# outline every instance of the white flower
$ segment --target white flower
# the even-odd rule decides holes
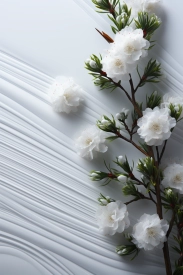
[[[125,229],[129,227],[130,223],[128,216],[127,206],[120,201],[115,201],[117,202],[111,202],[109,203],[105,206],[99,206],[99,207],[96,214],[97,220],[97,222],[99,226],[99,231],[105,235],[110,234],[108,235],[113,235],[118,232],[118,233],[122,233]]]
[[[102,62],[101,62],[103,66],[102,70],[106,72],[108,77],[112,78],[113,80],[118,82],[118,81],[123,79],[123,80],[127,79],[128,81],[129,77],[128,73],[132,71],[134,68],[134,66],[126,64],[126,60],[123,55],[117,55],[112,52],[110,52],[105,56],[103,57]]]
[[[74,82],[72,78],[58,77],[50,88],[50,89],[48,93],[49,94],[53,109],[57,112],[66,112],[64,113],[76,112],[78,107],[82,101],[82,97],[81,96],[83,92],[83,89],[78,85]]]
[[[129,80],[129,75],[136,67],[137,61],[141,58],[146,56],[148,52],[147,50],[150,45],[149,41],[143,38],[143,32],[140,28],[135,30],[130,27],[125,27],[124,29],[116,34],[114,40],[114,44],[112,42],[109,50],[102,60],[103,69],[102,70],[106,72],[108,77],[111,77],[113,80],[118,81],[123,79]]]
[[[137,121],[137,126],[138,124],[139,128],[137,132],[140,136],[140,137],[144,139],[147,144],[151,146],[153,145],[157,146],[162,144],[164,140],[167,140],[171,135],[171,131],[170,131],[176,124],[176,122],[175,118],[170,117],[168,108],[160,109],[159,107],[155,107],[153,110],[149,108],[148,108],[143,112],[143,116]]]
[[[81,133],[81,136],[77,138],[75,142],[77,153],[80,156],[89,160],[91,160],[96,156],[96,152],[99,152],[104,153],[107,151],[108,147],[104,144],[105,142],[105,137],[102,131],[101,131],[95,126],[91,126],[85,130]]]
[[[166,167],[163,173],[164,173],[164,178],[161,183],[165,186],[163,187],[170,187],[175,189],[180,192],[179,193],[183,194],[183,165],[175,163],[173,163]]]
[[[143,0],[142,3],[143,12],[144,11],[150,13],[155,13],[158,8],[159,8],[161,1],[159,0]]]
[[[143,11],[143,12],[147,12],[151,14],[156,12],[158,9],[160,5],[161,0],[126,0],[124,1],[130,9],[131,7],[132,9],[132,11],[131,18],[135,18],[136,19],[138,15],[138,12]]]
[[[126,117],[129,113],[129,109],[124,108],[120,111],[122,112],[116,114],[116,118],[119,120],[124,118],[124,114]]]
[[[113,50],[115,53],[123,55],[126,59],[127,64],[133,64],[141,58],[147,56],[148,52],[147,50],[150,46],[150,42],[143,38],[143,30],[141,29],[135,29],[135,30],[131,27],[125,27],[123,30],[117,33],[114,39],[114,43]]]
[[[167,106],[167,109],[170,105],[171,104],[172,104],[177,112],[179,110],[179,106],[181,106],[183,109],[183,97],[177,96],[170,93],[168,93],[163,96],[163,101],[161,105],[161,108],[166,108]],[[181,117],[183,117],[183,111],[180,116]]]
[[[132,236],[134,239],[132,240],[134,244],[136,244],[138,248],[144,248],[144,250],[151,250],[155,247],[159,248],[163,248],[164,243],[166,240],[166,234],[168,230],[169,226],[167,221],[162,219],[161,221],[159,217],[157,214],[152,215],[144,214],[143,214],[140,219],[138,223],[134,225],[133,230]]]

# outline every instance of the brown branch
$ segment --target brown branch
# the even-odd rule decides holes
[[[136,92],[140,86],[146,78],[145,76],[142,76],[138,84],[134,90],[134,93],[136,93]]]
[[[158,163],[159,164],[160,157],[159,153],[158,146],[156,146],[156,150]]]
[[[155,200],[154,200],[150,191],[149,192],[149,196],[154,203],[157,204]]]
[[[165,264],[166,270],[166,275],[172,275],[172,271],[170,259],[169,252],[168,242],[165,242],[164,244],[163,251]]]
[[[167,238],[168,238],[172,230],[174,224],[175,218],[175,213],[173,210],[172,217],[170,223],[169,228],[167,232],[167,236],[166,234]]]
[[[132,203],[141,199],[144,199],[152,201],[150,198],[145,196],[140,193],[138,194],[142,197],[140,198],[136,198],[131,200],[131,201],[125,203],[123,203],[127,205]]]
[[[165,141],[165,142],[162,150],[159,158],[159,162],[158,163],[160,164],[162,158],[165,151],[168,140]]]
[[[120,138],[128,142],[129,143],[130,143],[136,148],[140,151],[145,155],[148,156],[148,153],[146,152],[139,146],[133,141],[129,139],[128,139],[120,134],[119,132],[115,132],[116,135]]]

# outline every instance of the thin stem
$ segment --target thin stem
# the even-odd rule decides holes
[[[159,163],[160,158],[158,146],[156,146],[156,150],[158,163]]]
[[[139,198],[136,198],[128,202],[124,203],[125,204],[127,205],[139,200]]]
[[[168,140],[167,139],[164,143],[164,145],[159,158],[159,162],[158,163],[160,164],[162,158],[165,151]]]
[[[148,156],[148,153],[146,152],[139,146],[134,142],[131,140],[130,140],[123,136],[118,132],[114,133],[119,136],[118,137],[128,142],[129,143],[130,143],[136,148],[140,151],[145,155]]]
[[[114,19],[116,19],[115,10],[112,5],[111,5],[109,1],[108,0],[109,8],[110,6],[109,11],[112,15]]]
[[[170,223],[169,228],[167,232],[167,238],[168,238],[170,234],[174,224],[175,220],[175,213],[173,210],[172,217]]]
[[[144,199],[152,201],[151,199],[145,196],[140,193],[139,193],[141,196],[141,198],[136,198],[131,200],[131,201],[125,203],[123,203],[127,205],[132,203],[141,199]]]
[[[142,115],[142,113],[137,104],[129,95],[128,93],[121,84],[116,82],[111,78],[107,76],[105,77],[110,80],[116,87],[118,87],[123,90],[125,94],[134,107],[135,110],[139,116],[140,118]]]
[[[155,203],[155,206],[157,204],[155,200],[154,200],[150,191],[149,192],[149,196],[151,200]]]
[[[139,82],[135,89],[134,88],[134,93],[136,93],[136,92],[144,80],[143,77],[142,77]]]

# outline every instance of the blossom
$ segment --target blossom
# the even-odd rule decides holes
[[[130,223],[128,216],[127,206],[120,201],[115,201],[117,202],[111,202],[109,203],[105,206],[99,206],[99,207],[96,213],[97,221],[97,222],[99,226],[99,231],[105,235],[110,234],[108,235],[113,235],[118,232],[118,233],[122,233],[125,229],[129,227]]]
[[[131,27],[126,27],[115,35],[114,42],[109,45],[111,45],[109,50],[103,58],[101,62],[103,66],[102,70],[106,72],[108,77],[111,77],[113,80],[118,81],[124,79],[129,79],[129,73],[135,69],[137,62],[141,57],[145,57],[148,53],[147,50],[150,45],[149,41],[143,38],[143,33],[142,29],[137,29],[135,30]]]
[[[105,136],[102,131],[101,131],[95,126],[90,126],[89,128],[85,129],[77,139],[76,138],[75,144],[77,152],[78,155],[89,160],[91,160],[96,156],[96,152],[99,152],[104,153],[107,151],[108,147],[104,144],[105,142]]]
[[[175,163],[168,165],[164,170],[164,178],[161,183],[167,188],[168,187],[174,188],[175,189],[179,191],[179,193],[183,194],[183,163],[182,165],[180,164]]]
[[[106,72],[108,77],[112,78],[113,80],[118,82],[118,81],[127,79],[128,80],[129,78],[128,73],[132,71],[134,68],[134,66],[126,64],[126,60],[123,55],[117,54],[111,51],[105,56],[103,58],[101,63],[103,64],[102,70]]]
[[[167,108],[171,105],[173,105],[175,110],[178,112],[179,111],[179,107],[182,107],[183,109],[183,97],[178,96],[174,96],[172,93],[168,93],[163,96],[163,101],[161,105],[161,108],[166,108],[167,106]],[[183,111],[180,115],[180,117],[183,117]]]
[[[49,92],[50,100],[52,104],[54,111],[59,112],[66,112],[64,113],[76,112],[78,107],[82,101],[82,97],[81,96],[83,92],[83,89],[78,85],[74,82],[72,78],[58,77],[50,88]]]
[[[131,17],[136,19],[138,15],[138,12],[147,12],[151,14],[156,12],[158,9],[160,5],[161,1],[159,0],[125,0],[125,4],[126,3],[128,7],[132,9],[132,12]]]
[[[150,42],[143,38],[144,34],[142,29],[135,29],[135,30],[131,27],[126,26],[122,31],[121,31],[117,33],[114,39],[114,44],[113,51],[118,53],[124,55],[128,64],[132,64],[137,61],[142,57],[146,57],[148,53],[147,50],[150,46]]]
[[[151,215],[145,214],[143,214],[139,220],[137,224],[134,225],[132,235],[133,239],[132,242],[139,248],[144,248],[144,250],[151,250],[155,247],[159,248],[163,248],[164,243],[166,240],[166,234],[168,230],[169,226],[167,221],[163,219],[160,220],[159,216],[156,214]]]
[[[140,136],[140,137],[144,139],[147,144],[151,146],[153,145],[157,146],[162,144],[164,140],[167,140],[171,135],[171,129],[176,126],[176,122],[175,118],[170,117],[168,108],[160,109],[159,107],[155,107],[153,110],[149,108],[148,108],[143,112],[143,116],[139,119],[138,118],[137,124],[139,128],[137,132]]]

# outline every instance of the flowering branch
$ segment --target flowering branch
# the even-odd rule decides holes
[[[103,32],[97,30],[108,43],[110,48],[105,55],[99,57],[92,55],[85,64],[87,69],[94,78],[94,84],[102,89],[109,89],[113,90],[120,88],[133,106],[132,117],[132,123],[131,127],[127,121],[129,111],[124,108],[116,116],[118,123],[112,115],[112,119],[104,115],[101,119],[97,121],[97,125],[100,130],[113,135],[106,137],[106,140],[113,141],[118,138],[122,139],[131,144],[143,154],[145,158],[138,161],[137,170],[144,177],[140,181],[133,173],[134,165],[131,167],[126,157],[119,156],[115,162],[122,170],[122,172],[113,168],[107,167],[108,172],[96,171],[92,171],[90,178],[95,181],[105,180],[105,184],[108,184],[111,180],[120,182],[123,186],[122,191],[124,195],[133,195],[133,199],[125,203],[111,199],[110,197],[101,195],[99,199],[100,207],[98,214],[98,222],[100,231],[106,234],[114,235],[117,232],[122,233],[129,225],[128,213],[126,206],[141,199],[151,200],[156,205],[156,214],[152,215],[145,214],[141,216],[137,224],[133,227],[133,231],[129,239],[130,245],[122,245],[117,248],[117,253],[122,256],[133,254],[137,255],[140,249],[151,250],[156,246],[163,249],[165,266],[167,275],[172,275],[172,270],[170,260],[168,242],[168,238],[175,223],[177,224],[178,232],[178,242],[181,249],[175,248],[181,255],[176,266],[181,267],[183,264],[183,215],[178,218],[178,211],[183,203],[178,200],[178,196],[173,193],[171,188],[178,189],[183,193],[183,189],[182,185],[183,179],[183,165],[177,164],[170,165],[162,172],[160,166],[168,141],[175,126],[182,118],[183,104],[183,100],[179,98],[163,97],[155,91],[150,95],[146,96],[146,102],[140,104],[136,99],[138,89],[148,83],[155,83],[159,82],[162,75],[161,70],[161,66],[156,60],[150,59],[145,67],[143,73],[139,72],[138,65],[140,60],[147,56],[149,51],[153,46],[151,39],[154,33],[159,27],[161,23],[160,19],[155,15],[155,9],[149,12],[150,7],[158,7],[159,0],[153,1],[153,6],[150,0],[141,0],[137,9],[132,3],[130,7],[120,3],[120,0],[92,0],[100,13],[107,13],[109,18],[113,23],[112,30],[115,34],[114,38]],[[103,152],[106,150],[102,140],[95,137],[92,140],[88,135],[85,141],[89,156],[94,149]],[[163,207],[166,209],[172,209],[172,217],[169,223],[163,219]],[[139,145],[133,141],[133,135],[136,133],[145,141]],[[132,74],[136,67],[139,81],[136,87],[134,84]],[[121,83],[128,79],[130,90],[130,94]],[[148,195],[144,195],[137,189],[144,187]],[[121,125],[128,134],[129,138],[123,135],[121,131]],[[160,153],[159,148],[163,143],[163,147]]]

